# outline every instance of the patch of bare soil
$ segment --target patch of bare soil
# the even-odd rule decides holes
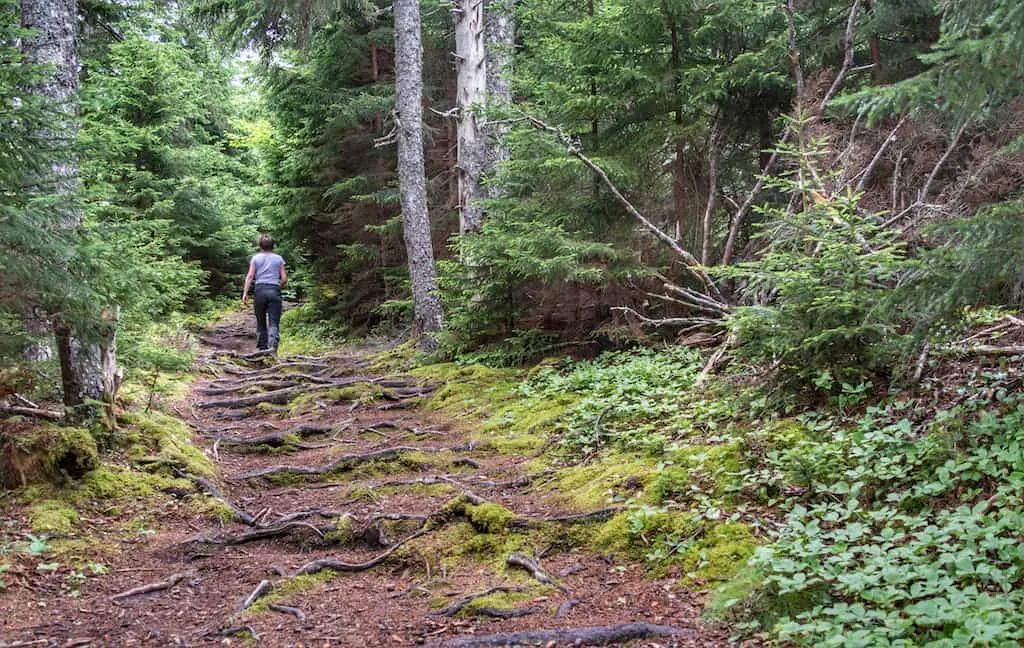
[[[573,646],[578,645],[727,646],[727,631],[699,619],[703,599],[671,578],[651,579],[640,564],[622,564],[562,542],[540,540],[531,550],[502,548],[499,534],[479,533],[479,543],[451,531],[467,528],[468,511],[486,502],[500,504],[516,516],[502,523],[519,530],[553,524],[570,530],[586,512],[599,519],[608,512],[569,511],[535,490],[523,457],[502,455],[461,438],[458,426],[410,405],[423,390],[402,376],[371,376],[360,357],[244,358],[251,341],[239,317],[202,334],[207,353],[201,364],[213,375],[194,385],[191,399],[180,411],[195,430],[194,442],[215,459],[220,479],[195,483],[235,510],[230,523],[198,516],[183,501],[169,497],[163,509],[147,511],[110,510],[109,517],[82,522],[91,543],[107,543],[107,575],[87,579],[72,593],[45,573],[14,570],[0,599],[0,646],[190,646],[255,644],[269,646]],[[135,515],[146,521],[127,537],[116,521]],[[367,399],[343,388],[369,385],[382,397]]]

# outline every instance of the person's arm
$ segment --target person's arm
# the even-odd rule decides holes
[[[251,260],[248,272],[245,278],[244,283],[242,301],[242,305],[247,305],[249,289],[255,274],[255,264]]]
[[[280,285],[282,289],[285,286],[288,280],[287,273],[286,274],[285,264],[282,262],[279,273],[280,275]]]

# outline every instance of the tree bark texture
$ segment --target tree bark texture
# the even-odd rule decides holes
[[[438,297],[427,200],[422,128],[422,60],[421,23],[418,0],[396,0],[393,5],[395,33],[396,106],[398,122],[398,169],[401,199],[403,229],[414,302],[414,325],[416,335],[430,341],[429,335],[442,329],[442,308]]]
[[[515,28],[514,15],[516,0],[489,0],[485,6],[486,78],[487,99],[494,103],[508,105],[512,104],[511,80],[515,40]],[[485,158],[483,175],[493,180],[498,165],[511,159],[505,139],[509,129],[507,125],[488,120],[484,128],[485,146]],[[484,189],[484,194],[487,199],[497,199],[505,193],[500,183],[490,181]]]
[[[38,190],[50,195],[61,210],[55,226],[71,233],[82,226],[82,213],[76,199],[80,191],[79,165],[71,147],[78,130],[77,91],[79,76],[79,62],[76,41],[77,6],[75,0],[21,0],[21,20],[24,27],[35,32],[24,40],[23,49],[29,63],[47,66],[51,73],[33,88],[33,92],[48,99],[56,114],[52,127],[41,135],[41,140],[50,143],[54,157],[48,173],[36,180]],[[55,322],[55,332],[64,388],[63,399],[67,406],[80,406],[87,400],[111,402],[116,388],[116,369],[113,333],[113,322],[99,322],[96,335],[81,335],[81,331],[74,331],[58,318]]]
[[[485,28],[485,8],[483,0],[453,0],[455,29],[456,61],[458,69],[456,106],[458,115],[458,152],[457,171],[459,187],[460,234],[475,233],[482,227],[484,216],[483,208],[477,203],[482,196],[480,184],[486,162],[486,135],[482,132],[478,112],[485,104],[488,79]]]

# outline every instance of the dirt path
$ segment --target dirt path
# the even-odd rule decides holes
[[[152,520],[150,533],[120,543],[109,560],[110,574],[84,583],[77,599],[32,587],[12,597],[13,587],[0,597],[0,646],[165,645],[230,645],[255,641],[264,646],[336,646],[607,645],[621,645],[632,636],[636,646],[726,646],[725,631],[699,622],[700,599],[671,580],[648,580],[639,564],[617,564],[610,558],[572,548],[572,534],[584,521],[574,515],[594,512],[565,510],[535,488],[524,457],[504,456],[484,446],[468,444],[456,425],[409,404],[424,388],[405,376],[371,376],[363,358],[342,356],[241,360],[250,342],[244,322],[236,318],[205,332],[200,338],[208,351],[200,364],[220,375],[194,384],[187,414],[198,444],[214,458],[223,487],[222,500],[235,508],[234,520],[217,525],[211,518],[196,519],[188,507],[170,505]],[[146,585],[165,586],[152,592],[132,592]],[[476,601],[466,598],[489,590],[492,594]]]

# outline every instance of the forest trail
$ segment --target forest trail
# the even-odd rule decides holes
[[[725,631],[700,622],[701,599],[670,579],[649,579],[642,565],[615,562],[611,557],[558,545],[579,525],[608,513],[567,510],[533,488],[537,476],[526,472],[528,457],[501,455],[485,445],[464,440],[465,425],[412,405],[416,397],[432,389],[404,376],[371,375],[366,357],[341,355],[243,359],[251,344],[248,317],[238,314],[203,332],[199,368],[214,376],[195,383],[182,415],[193,426],[195,443],[215,459],[223,500],[236,510],[232,520],[218,525],[213,517],[198,518],[188,506],[172,507],[151,521],[148,534],[122,540],[108,561],[110,573],[82,584],[80,599],[44,592],[0,599],[9,615],[2,627],[0,646],[193,645],[333,646],[620,645],[632,635],[637,646],[726,646]],[[507,548],[502,529],[537,530],[529,547]],[[197,487],[219,493],[210,481],[195,480]],[[499,633],[542,631],[515,639]]]

